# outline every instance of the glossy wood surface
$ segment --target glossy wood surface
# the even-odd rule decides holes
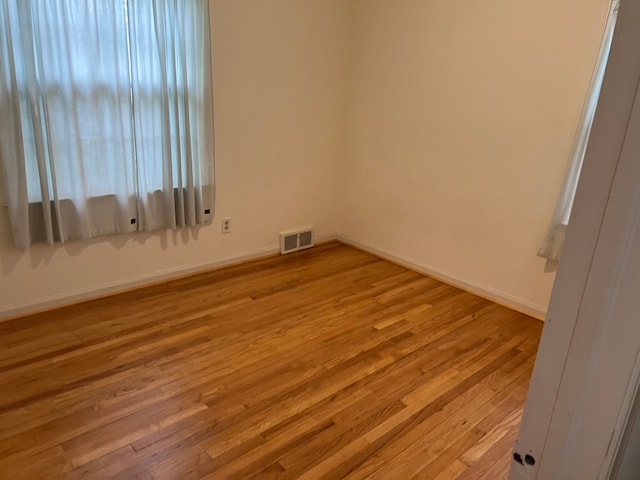
[[[332,243],[283,257],[275,257],[213,271],[0,324],[0,479],[104,478],[141,479],[347,478],[396,479],[505,479],[543,323],[342,244]]]

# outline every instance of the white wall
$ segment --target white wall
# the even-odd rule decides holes
[[[35,246],[25,254],[13,248],[6,210],[0,206],[0,316],[29,310],[181,271],[230,259],[272,251],[278,246],[278,230],[313,224],[319,238],[336,236],[336,170],[338,162],[342,163],[346,75],[348,62],[349,6],[342,0],[212,0],[216,141],[217,202],[213,226],[185,231],[105,238],[84,242],[74,242],[58,247]],[[220,219],[224,215],[232,218],[232,234],[223,236],[220,232]]]
[[[459,0],[451,1],[427,0],[356,0],[351,77],[347,157],[349,161],[341,171],[341,202],[338,230],[343,238],[461,284],[540,316],[546,308],[554,276],[544,272],[545,262],[534,255],[544,235],[561,185],[573,135],[597,54],[609,0],[542,0],[531,2]]]
[[[53,247],[35,246],[26,254],[13,249],[5,210],[0,207],[0,317],[225,261],[275,251],[278,230],[314,224],[319,239],[339,236],[538,315],[545,310],[554,274],[544,273],[544,262],[535,257],[561,184],[569,149],[598,48],[608,0],[543,0],[532,2],[457,0],[212,0],[218,205],[213,226],[187,231],[105,238]],[[220,217],[232,217],[232,234],[220,235]]]

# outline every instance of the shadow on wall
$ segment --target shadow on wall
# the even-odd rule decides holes
[[[35,268],[41,265],[48,265],[57,254],[62,251],[69,257],[76,257],[81,255],[85,249],[97,244],[110,244],[113,249],[118,250],[133,242],[143,245],[152,239],[158,239],[162,250],[166,250],[171,245],[187,244],[198,240],[202,226],[189,227],[173,230],[160,230],[149,233],[145,232],[105,236],[87,240],[70,241],[63,244],[58,244],[51,246],[44,244],[34,244],[28,251],[22,251],[15,246],[11,230],[8,213],[5,207],[0,206],[0,269],[3,275],[9,275],[23,259],[28,256],[31,268]]]
[[[545,263],[544,270],[545,273],[553,273],[557,272],[558,266],[558,261],[554,260],[547,259]]]

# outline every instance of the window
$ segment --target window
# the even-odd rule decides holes
[[[208,0],[0,0],[0,161],[16,245],[26,247],[33,241],[46,240],[50,243],[98,235],[209,223],[213,208],[213,127]]]
[[[564,187],[555,209],[548,232],[538,252],[538,256],[554,261],[559,261],[571,212],[581,170],[596,109],[605,72],[618,14],[619,0],[612,0],[603,39],[598,57],[574,140]]]

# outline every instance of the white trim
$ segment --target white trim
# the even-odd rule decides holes
[[[0,307],[0,323],[17,317],[63,306],[90,300],[149,285],[163,281],[196,274],[207,271],[255,260],[280,253],[279,243],[208,262],[200,264],[183,265],[133,277],[120,281],[115,281],[39,298],[26,303],[9,305]],[[317,244],[331,241],[336,239],[335,235],[327,235],[315,240]]]
[[[546,313],[546,306],[538,305],[521,298],[514,296],[500,290],[480,285],[472,281],[463,279],[428,265],[423,264],[412,258],[366,243],[356,240],[346,235],[338,234],[337,239],[344,243],[368,252],[397,264],[426,275],[448,284],[469,292],[540,320],[544,320]]]
[[[225,258],[202,264],[181,266],[129,278],[122,281],[114,281],[44,297],[22,304],[4,306],[0,307],[0,321],[27,314],[83,301],[123,291],[174,278],[203,272],[209,270],[247,261],[278,253],[279,247],[269,246],[235,256]]]

